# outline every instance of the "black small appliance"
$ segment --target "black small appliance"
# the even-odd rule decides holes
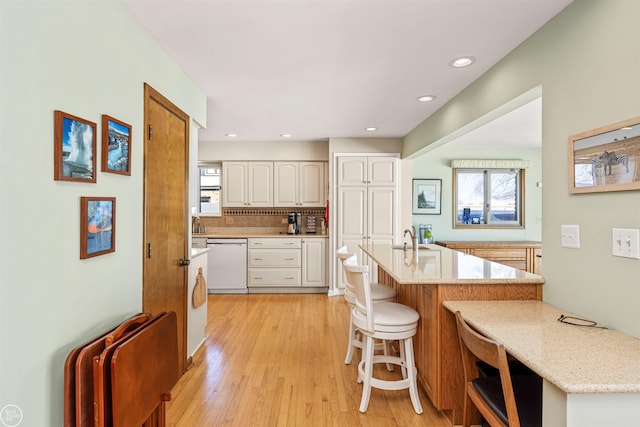
[[[298,215],[296,212],[290,212],[288,216],[288,225],[287,234],[298,234],[299,232]]]

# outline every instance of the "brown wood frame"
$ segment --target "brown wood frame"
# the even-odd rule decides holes
[[[116,199],[113,197],[81,197],[80,208],[80,259],[85,259],[113,252],[115,252],[116,222]],[[92,202],[111,202],[111,217],[109,227],[101,228],[94,224],[95,232],[90,234],[89,229],[93,224],[89,221],[90,210],[88,205]],[[100,233],[100,237],[103,231],[111,231],[111,243],[109,248],[102,250],[97,250],[93,252],[89,252],[88,241],[91,234],[96,234]]]
[[[600,192],[635,190],[640,190],[640,116],[569,136],[568,145],[569,192],[574,194]],[[592,182],[577,182],[585,173],[589,173],[589,168]],[[577,173],[576,166],[581,165],[582,173]],[[626,160],[622,160],[622,156],[626,156]]]
[[[130,176],[131,174],[131,153],[132,131],[132,127],[128,124],[108,115],[102,115],[102,149],[101,170],[105,172]],[[109,122],[112,122],[126,128],[127,130],[127,139],[126,143],[127,149],[127,155],[120,158],[122,159],[126,158],[126,170],[121,170],[110,168],[108,164],[109,142]]]
[[[96,183],[96,123],[69,114],[58,110],[54,111],[54,180]],[[72,175],[65,175],[64,169],[65,161],[63,151],[64,142],[66,141],[65,134],[65,120],[69,120],[89,126],[92,130],[90,151],[91,151],[91,177],[75,177]]]

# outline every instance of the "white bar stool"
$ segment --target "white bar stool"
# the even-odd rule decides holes
[[[420,316],[416,311],[407,306],[391,302],[373,302],[369,280],[368,266],[358,266],[343,264],[347,279],[355,288],[355,305],[351,312],[354,325],[364,336],[363,358],[359,365],[359,375],[363,380],[363,392],[359,411],[363,413],[367,410],[371,392],[371,387],[387,390],[395,390],[408,389],[415,412],[419,414],[423,412],[418,394],[417,383],[417,370],[415,366],[412,338],[416,333]],[[373,367],[374,363],[391,363],[401,366],[403,378],[399,380],[385,380],[373,377]],[[400,344],[400,356],[380,355],[374,355],[374,344],[376,339],[389,340],[398,340]]]
[[[349,332],[349,341],[347,353],[345,359],[345,364],[350,364],[352,359],[355,348],[363,349],[363,344],[361,336],[353,322],[353,315],[350,313]],[[396,296],[396,292],[392,287],[378,283],[371,283],[371,289],[372,299],[374,302],[381,301],[394,302]],[[355,254],[347,252],[347,246],[343,246],[336,251],[337,256],[344,268],[345,263],[353,265],[357,265],[357,258]],[[345,301],[348,303],[351,311],[355,304],[355,291],[353,285],[349,283],[348,278],[345,276],[346,286],[344,296]],[[389,352],[385,341],[376,345],[376,350],[382,350],[386,354]],[[392,371],[392,366],[388,364],[388,369]]]

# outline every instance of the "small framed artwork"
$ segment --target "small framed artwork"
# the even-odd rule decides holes
[[[115,252],[115,244],[116,228],[115,226],[116,202],[115,198],[105,197],[81,197],[80,222],[80,259],[84,259],[106,254],[111,252]]]
[[[96,123],[56,110],[54,114],[54,180],[72,181],[92,183],[96,183]]]
[[[441,214],[441,179],[413,179],[413,204],[413,214]]]
[[[568,140],[569,188],[569,193],[587,193],[632,190],[640,190],[640,117],[634,118],[570,136]]]
[[[102,115],[102,171],[107,172],[131,176],[130,165],[131,134],[132,130],[131,126],[125,123],[107,115]]]

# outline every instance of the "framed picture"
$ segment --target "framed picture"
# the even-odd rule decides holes
[[[96,183],[96,123],[56,110],[54,114],[54,180]]]
[[[80,222],[80,259],[85,259],[109,253],[115,251],[115,244],[116,228],[115,226],[116,202],[115,198],[103,197],[81,197]]]
[[[569,193],[585,193],[632,190],[640,190],[640,117],[638,117],[574,135],[568,137]]]
[[[131,126],[125,123],[107,115],[102,115],[102,171],[107,172],[131,176],[130,166]]]
[[[413,204],[413,214],[441,214],[441,179],[413,179]]]

